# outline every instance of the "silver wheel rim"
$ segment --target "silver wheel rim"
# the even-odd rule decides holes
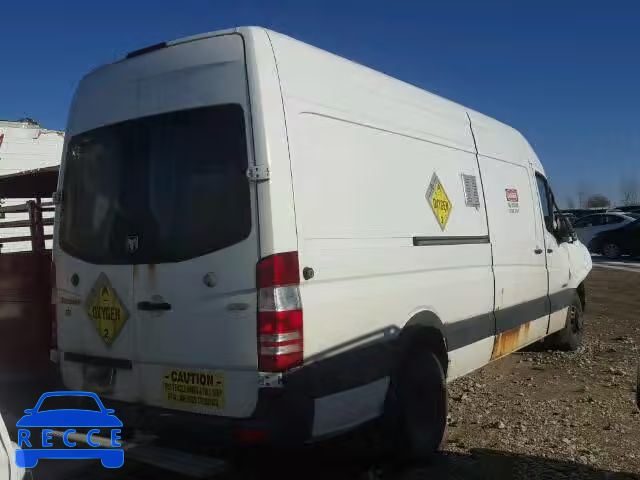
[[[606,244],[604,248],[604,252],[605,256],[610,257],[617,257],[619,254],[619,249],[617,245],[613,244]]]

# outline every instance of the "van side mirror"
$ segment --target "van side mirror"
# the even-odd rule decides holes
[[[559,243],[573,243],[576,238],[576,234],[565,219],[560,217],[558,219],[556,231],[556,237]]]

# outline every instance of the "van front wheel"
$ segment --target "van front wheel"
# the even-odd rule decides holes
[[[405,358],[402,366],[392,380],[385,405],[385,423],[388,429],[394,455],[399,458],[412,461],[429,461],[441,445],[446,428],[447,408],[447,394],[444,370],[437,356],[432,351],[413,348]]]
[[[621,256],[622,252],[621,248],[617,244],[613,243],[607,243],[603,246],[602,250],[605,257],[610,260],[616,260]]]
[[[545,345],[549,348],[566,351],[574,351],[581,345],[584,329],[584,324],[582,304],[579,296],[576,294],[571,305],[568,307],[566,323],[564,328],[545,339]]]

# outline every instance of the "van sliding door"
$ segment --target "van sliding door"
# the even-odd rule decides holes
[[[479,160],[482,171],[493,252],[495,279],[495,296],[496,338],[492,358],[499,358],[546,335],[549,316],[547,274],[542,233],[537,224],[538,218],[536,205],[537,195],[530,180],[531,176],[526,166],[498,160],[480,155]]]

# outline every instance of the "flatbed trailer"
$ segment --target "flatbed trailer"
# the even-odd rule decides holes
[[[0,199],[29,199],[23,203],[0,207],[0,217],[7,213],[20,213],[29,215],[27,220],[0,220],[0,243],[2,247],[18,242],[31,248],[26,250],[4,252],[0,248],[0,382],[25,381],[48,375],[52,370],[50,355],[54,319],[51,301],[51,250],[46,248],[46,242],[52,235],[45,235],[45,226],[52,224],[53,218],[44,218],[55,209],[52,202],[42,200],[51,197],[57,186],[58,166],[54,166],[7,175],[0,177]],[[29,235],[15,235],[15,227],[29,227]]]

